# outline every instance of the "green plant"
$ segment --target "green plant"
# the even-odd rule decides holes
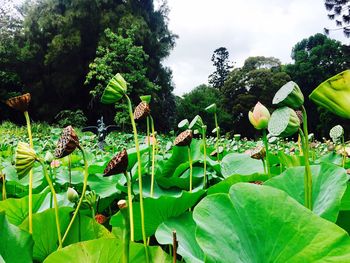
[[[86,125],[87,119],[82,110],[79,109],[75,111],[71,110],[64,110],[59,112],[55,117],[56,120],[59,125],[60,126],[67,127],[65,126],[73,125],[76,127],[82,127]]]

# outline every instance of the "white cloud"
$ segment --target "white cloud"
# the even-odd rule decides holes
[[[250,1],[226,0],[167,0],[170,8],[169,19],[170,30],[179,35],[176,46],[169,57],[163,62],[173,70],[173,79],[176,86],[175,93],[180,95],[203,83],[207,83],[208,76],[215,70],[210,59],[213,52],[216,48],[223,46],[230,51],[230,59],[236,62],[236,66],[241,66],[247,57],[261,55],[278,57],[283,63],[291,62],[290,54],[293,46],[302,39],[323,31],[324,27],[334,27],[333,21],[328,20],[323,1],[317,0],[254,0]],[[330,35],[339,40],[346,41],[341,32]]]

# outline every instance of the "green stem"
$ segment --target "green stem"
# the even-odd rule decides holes
[[[58,239],[59,245],[58,249],[61,249],[63,244],[60,227],[59,214],[57,198],[55,190],[52,182],[49,175],[48,174],[44,164],[43,160],[39,159],[38,161],[39,161],[42,167],[44,175],[46,179],[50,189],[54,204],[55,214],[56,224]]]
[[[6,200],[7,193],[6,192],[6,181],[5,174],[2,174],[2,179],[3,183],[2,188],[2,200]]]
[[[133,241],[134,241],[134,222],[133,213],[132,196],[131,189],[132,187],[130,178],[131,176],[131,172],[129,177],[127,172],[124,173],[124,174],[127,180],[128,198],[129,215],[130,225],[129,223],[130,229],[130,240]]]
[[[191,152],[190,145],[188,145],[188,156],[189,160],[190,172],[190,183],[189,190],[191,194],[192,192],[192,172],[193,168],[192,167],[192,163]]]
[[[132,220],[128,220],[128,214],[126,210],[128,210],[125,208],[121,208],[123,209],[120,209],[123,219],[124,226],[123,231],[123,239],[122,237],[123,248],[122,259],[122,263],[129,263],[129,250],[130,240],[131,238],[129,236],[130,232],[129,231],[129,222]]]
[[[271,178],[270,166],[269,161],[269,151],[268,142],[267,138],[266,129],[263,129],[263,140],[266,152],[266,157],[265,159],[266,163],[266,167],[268,178]]]
[[[217,119],[217,115],[215,111],[214,115],[214,119],[215,121],[216,131],[217,139],[215,147],[217,152],[217,160],[220,161],[219,154],[219,136],[220,138],[219,132],[219,128]]]
[[[150,174],[150,168],[151,158],[150,143],[150,124],[149,117],[148,115],[146,119],[147,123],[147,138],[148,154],[148,174]]]
[[[153,142],[152,147],[152,161],[151,178],[151,183],[150,196],[153,197],[154,183],[155,164],[155,152],[157,141],[155,137],[155,133],[154,122],[152,117],[150,117],[151,121],[152,133]]]
[[[306,207],[312,210],[312,174],[310,165],[309,160],[309,149],[308,138],[307,115],[306,110],[304,106],[302,106],[303,120],[303,132],[304,140],[303,149],[305,161],[305,178],[306,184],[305,188],[307,196],[305,202],[306,200]]]
[[[342,165],[343,169],[345,167],[346,157],[347,154],[346,151],[344,136],[343,134],[342,137],[342,144],[343,152]]]
[[[263,165],[264,173],[267,174],[266,163],[265,162],[265,158],[260,159],[262,160]]]
[[[208,181],[206,173],[207,165],[207,158],[206,141],[206,132],[204,127],[203,130],[202,135],[203,143],[204,159],[204,180],[203,187],[204,189],[207,188]]]
[[[84,162],[84,177],[83,188],[80,199],[77,206],[75,210],[72,218],[68,226],[62,239],[62,243],[64,242],[71,228],[78,213],[83,200],[84,199],[87,186],[88,175],[88,165],[85,152],[83,148],[79,145],[78,146],[78,147],[81,151],[83,156]]]
[[[28,211],[29,229],[29,233],[32,234],[33,232],[33,227],[32,223],[33,211],[32,195],[33,181],[33,170],[31,169],[29,173],[29,177],[28,194],[28,201],[29,199],[28,206]],[[29,116],[28,111],[25,111],[24,114],[26,121],[27,128],[30,145],[30,146],[33,150],[33,141],[32,137],[30,120]]]
[[[141,160],[139,146],[137,131],[136,126],[134,119],[131,101],[129,97],[125,94],[126,99],[127,99],[130,118],[133,129],[135,145],[136,150],[137,154],[138,166],[138,172],[139,188],[140,208],[141,220],[141,224],[143,243],[145,248],[146,258],[148,263],[149,261],[146,236],[144,218],[143,194],[142,176],[141,165]]]

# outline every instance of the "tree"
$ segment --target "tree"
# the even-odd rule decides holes
[[[220,126],[223,131],[228,131],[232,130],[231,122],[231,118],[225,111],[223,107],[223,97],[221,93],[216,89],[212,87],[202,84],[195,88],[190,92],[185,94],[181,97],[177,97],[177,123],[184,119],[192,120],[197,114],[201,116],[204,122],[208,127],[209,132],[215,128],[214,119],[213,114],[208,114],[205,110],[206,107],[214,103],[216,103],[218,107],[218,121]]]
[[[216,68],[216,71],[209,76],[209,84],[210,84],[214,87],[220,90],[223,86],[225,81],[227,78],[231,68],[233,67],[230,62],[229,59],[229,54],[228,50],[224,47],[219,47],[221,48],[216,49],[213,54],[211,60]]]
[[[316,106],[311,102],[308,99],[309,94],[322,82],[332,76],[350,67],[350,58],[349,54],[350,50],[349,46],[342,45],[341,42],[331,39],[321,34],[317,34],[299,42],[293,47],[292,56],[294,63],[286,65],[284,69],[287,74],[291,76],[292,80],[296,82],[300,86],[305,98],[305,105],[308,111],[310,127],[314,127],[316,132],[321,136],[328,136],[329,129],[332,127],[333,123],[344,123],[344,121],[335,116],[331,117],[326,115],[331,113],[325,112],[321,109],[318,110]],[[320,122],[320,114],[322,118]]]
[[[289,75],[282,71],[281,63],[278,59],[259,56],[260,57],[250,57],[246,59],[242,68],[236,68],[231,71],[228,78],[225,83],[222,92],[224,96],[224,103],[226,111],[232,116],[234,125],[233,126],[234,131],[248,136],[252,136],[255,134],[255,130],[251,128],[248,118],[248,111],[259,101],[271,110],[273,94],[283,85],[290,80]]]
[[[167,97],[175,105],[174,96],[167,96],[172,93],[171,71],[161,65],[162,61],[174,46],[176,36],[168,29],[166,1],[158,11],[154,9],[153,0],[78,0],[72,1],[50,0],[41,0],[39,1],[27,1],[25,5],[20,8],[23,15],[23,23],[21,23],[21,34],[13,38],[16,49],[12,48],[13,52],[11,56],[20,59],[22,63],[0,63],[0,69],[18,73],[19,81],[25,89],[33,94],[32,106],[36,110],[30,115],[35,119],[39,120],[52,121],[59,111],[70,109],[74,110],[82,109],[91,122],[95,123],[101,112],[91,108],[91,96],[88,89],[84,84],[86,76],[89,71],[89,65],[96,57],[96,50],[99,45],[108,40],[104,32],[106,28],[113,28],[113,32],[120,32],[124,38],[128,38],[127,31],[135,28],[133,43],[136,47],[141,47],[147,56],[143,61],[145,79],[160,87],[157,92],[157,100],[163,99],[155,107],[158,113],[169,112],[158,105],[165,105],[163,98]],[[164,119],[164,128],[170,128],[167,120],[171,120],[173,116],[156,115],[161,118],[155,123],[161,123]],[[3,49],[8,50],[10,46],[6,44]],[[7,89],[6,94],[11,90]]]
[[[337,28],[333,29],[324,28],[325,33],[328,35],[330,31],[339,30],[343,30],[343,32],[346,37],[350,37],[350,0],[325,0],[325,5],[326,9],[328,12],[328,18],[335,21]],[[340,18],[341,19],[336,19],[336,18]]]

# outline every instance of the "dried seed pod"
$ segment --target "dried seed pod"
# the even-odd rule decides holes
[[[11,99],[6,100],[6,104],[11,107],[22,112],[24,112],[28,110],[29,103],[31,99],[31,97],[30,93],[27,93],[22,95],[10,98]]]
[[[116,174],[123,173],[127,171],[128,163],[128,157],[126,149],[125,148],[120,152],[117,155],[111,159],[104,171],[104,176],[110,176]]]
[[[126,200],[119,200],[117,204],[120,210],[121,208],[121,210],[127,208],[127,204]]]
[[[256,148],[252,149],[251,154],[250,152],[250,157],[254,159],[262,160],[263,159],[266,157],[266,153],[265,148],[261,146],[257,146]]]
[[[102,214],[96,214],[95,216],[95,220],[100,224],[104,224],[108,219],[107,217]]]
[[[145,101],[141,101],[138,106],[135,108],[134,113],[134,120],[137,121],[142,119],[146,117],[150,114],[150,110],[149,103],[148,105]]]
[[[61,136],[58,141],[55,151],[55,157],[58,158],[62,158],[68,155],[74,151],[79,145],[79,140],[72,126],[67,126],[67,127],[63,129]]]
[[[187,146],[191,144],[192,138],[192,131],[190,130],[186,130],[178,135],[175,140],[174,143],[175,146]]]
[[[300,124],[304,123],[303,122],[303,115],[302,111],[298,110],[295,111],[295,112],[298,118],[299,118]]]

